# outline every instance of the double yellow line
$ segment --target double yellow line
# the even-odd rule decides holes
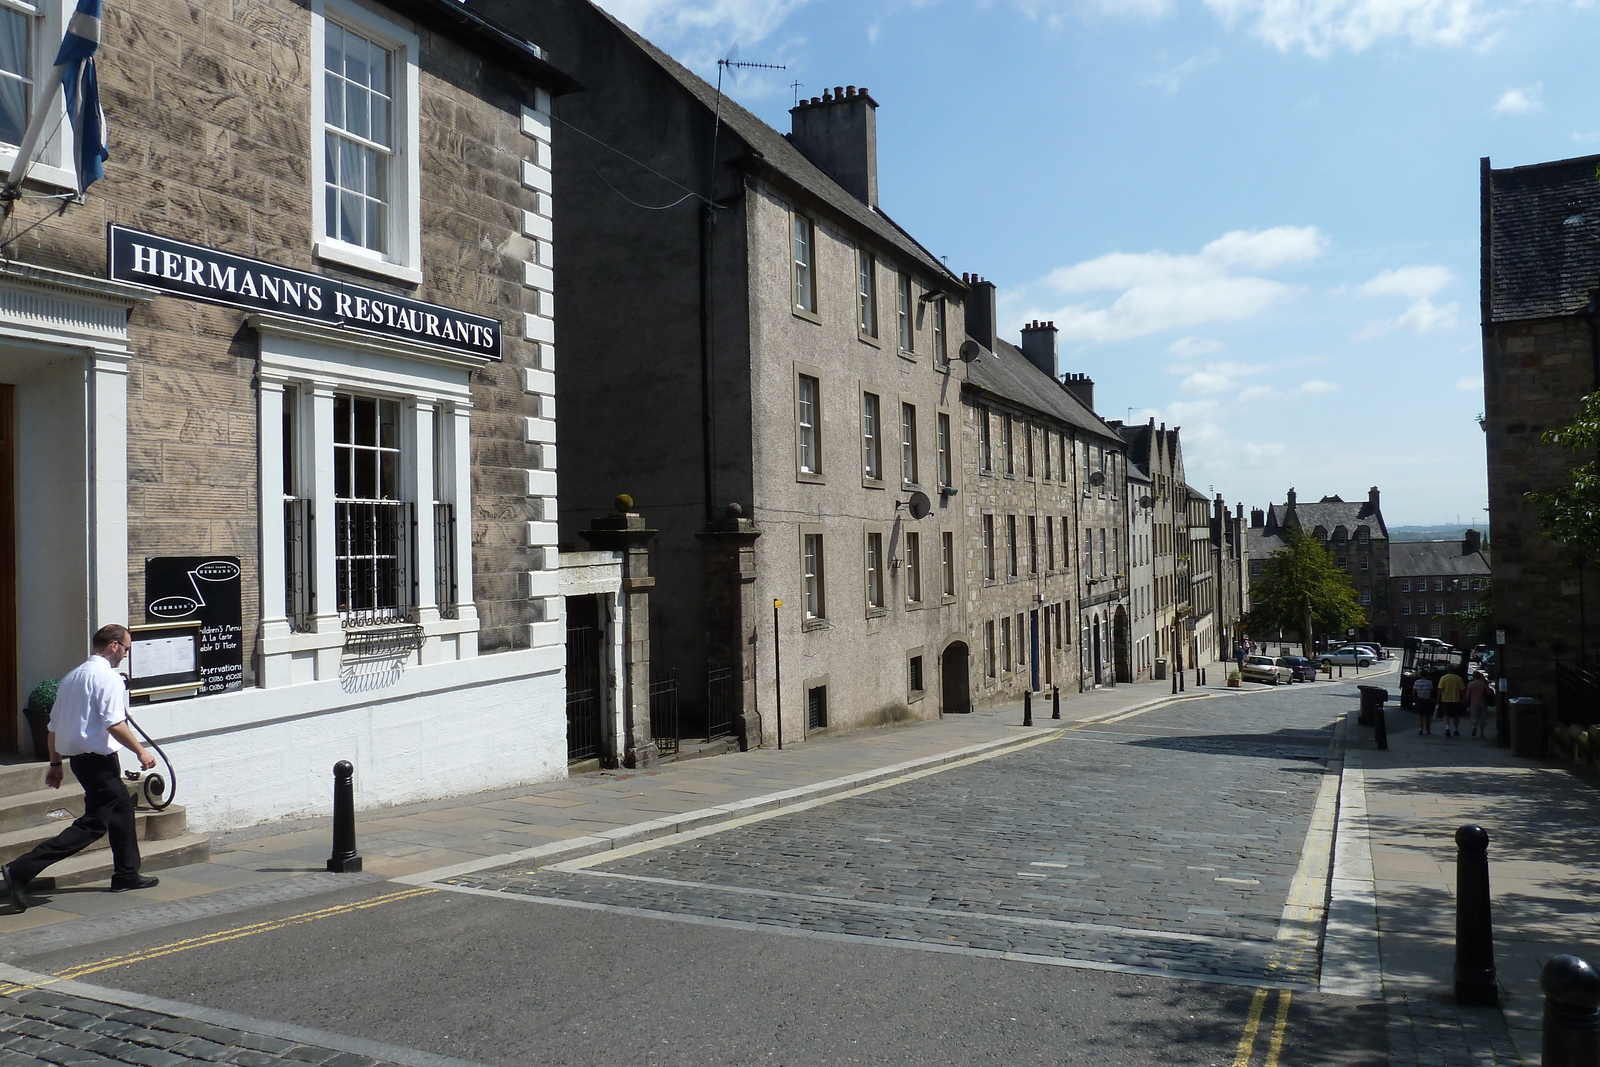
[[[1267,1003],[1272,991],[1262,988],[1255,992],[1232,1067],[1249,1067]],[[1278,1067],[1285,1035],[1292,994],[1289,990],[1278,990],[1278,1000],[1275,1020],[1268,1044],[1267,1054],[1263,1067]]]
[[[55,975],[55,980],[71,980],[108,970],[153,960],[185,951],[229,942],[298,925],[361,911],[437,892],[429,888],[411,888],[350,903],[324,908],[274,920],[235,927],[122,955],[110,957],[63,970]],[[28,986],[12,984],[0,985],[0,995],[6,995]]]

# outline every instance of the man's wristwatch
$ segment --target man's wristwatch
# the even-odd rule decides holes
[[[49,765],[53,768],[58,768],[63,766],[62,761],[51,761]]]

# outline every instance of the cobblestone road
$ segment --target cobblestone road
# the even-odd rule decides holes
[[[511,870],[453,879],[453,884],[549,899],[794,930],[854,936],[1225,981],[1307,982],[1315,979],[1315,952],[1290,960],[1274,943],[1330,749],[1332,720],[1346,707],[1295,689],[1183,703],[1117,723],[1073,730],[1026,750],[636,854],[529,872]]]
[[[38,989],[19,989],[13,986],[0,994],[0,1067],[36,1067],[41,1064],[58,1064],[64,1067],[187,1067],[204,1064],[230,1064],[239,1067],[268,1067],[314,1065],[325,1067],[375,1067],[388,1061],[175,1016]]]

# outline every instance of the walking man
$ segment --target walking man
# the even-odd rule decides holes
[[[1427,675],[1418,675],[1412,682],[1412,703],[1419,716],[1419,735],[1432,734],[1431,725],[1433,710],[1434,683]]]
[[[1,888],[19,913],[29,906],[28,886],[47,866],[76,854],[107,833],[113,858],[112,893],[157,886],[158,878],[139,874],[140,858],[135,825],[135,801],[123,782],[119,752],[126,747],[146,770],[155,767],[155,759],[137,740],[127,721],[128,695],[118,668],[132,648],[132,638],[126,627],[111,623],[94,634],[92,656],[61,679],[47,734],[50,762],[45,783],[52,789],[61,788],[64,756],[84,791],[85,813],[61,833],[0,869]]]
[[[1468,686],[1461,675],[1452,670],[1447,670],[1440,678],[1437,687],[1440,712],[1446,723],[1446,736],[1459,736],[1459,728],[1463,710],[1463,697]]]

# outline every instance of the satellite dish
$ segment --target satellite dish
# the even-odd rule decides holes
[[[958,357],[964,363],[974,363],[979,361],[984,349],[975,340],[968,339],[959,346]]]
[[[1097,486],[1104,485],[1106,480],[1103,472],[1098,470],[1093,472],[1089,475],[1087,480],[1090,485]]]
[[[1153,507],[1153,498],[1148,495],[1144,495],[1139,502],[1141,507],[1148,508]]]
[[[929,497],[921,491],[913,491],[908,500],[903,502],[913,519],[920,520],[931,513],[931,502]]]

